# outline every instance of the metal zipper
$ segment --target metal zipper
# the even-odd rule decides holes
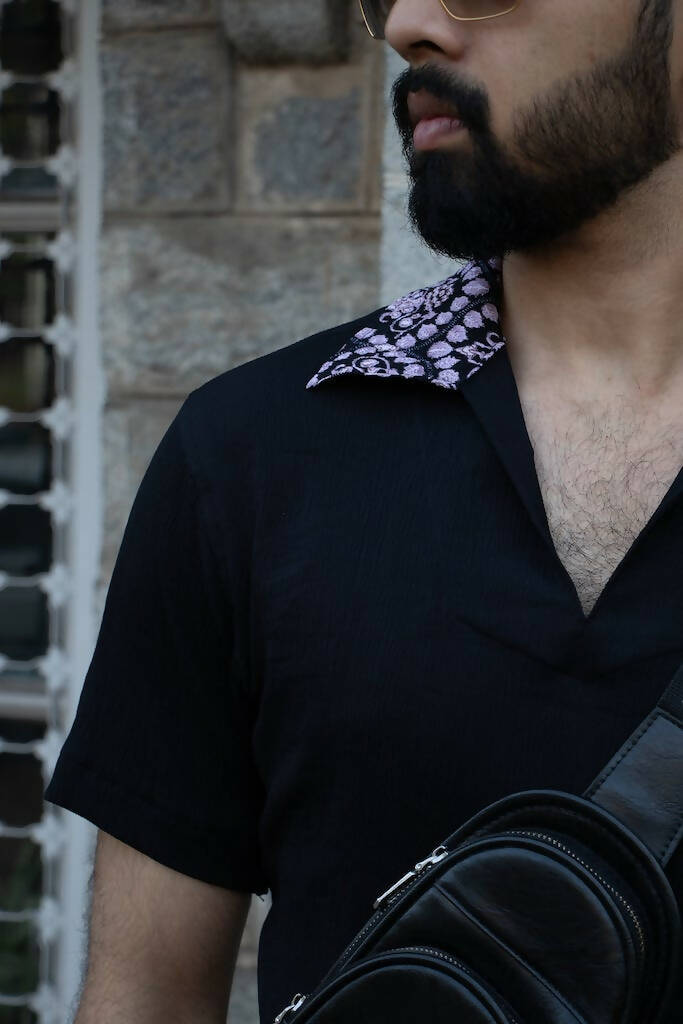
[[[397,894],[397,891],[406,883],[410,881],[427,867],[438,862],[448,855],[449,851],[445,846],[439,846],[424,860],[417,862],[412,869],[403,876],[387,890],[374,901],[373,908],[377,908],[393,894]]]
[[[290,1011],[293,1012],[299,1009],[307,997],[307,996],[297,992],[292,998],[290,1002],[274,1019],[273,1024],[279,1024],[283,1021],[285,1017]]]
[[[639,938],[641,952],[644,956],[646,951],[644,935],[641,923],[633,908],[617,890],[600,875],[597,871],[584,861],[573,851],[553,837],[543,833],[521,830],[508,830],[507,834],[518,835],[539,838],[560,849],[580,864],[596,878],[623,904],[632,920]]]
[[[424,952],[449,961],[460,968],[469,975],[473,977],[472,970],[467,967],[460,961],[436,947],[418,946],[407,946],[403,947],[398,947],[382,951],[382,953],[376,955],[384,955],[388,953],[413,952]]]

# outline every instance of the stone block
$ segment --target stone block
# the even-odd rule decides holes
[[[224,216],[153,219],[105,226],[101,243],[101,329],[109,398],[127,394],[185,395],[200,384],[235,365],[376,308],[378,287],[379,217],[258,218]]]
[[[353,0],[258,0],[222,0],[223,23],[229,40],[243,60],[253,63],[326,63],[345,59],[349,45],[349,9]]]
[[[101,56],[104,111],[104,208],[184,209],[208,205],[226,207],[230,193],[230,161],[227,148],[232,128],[230,117],[230,59],[220,30],[209,30],[144,33],[113,37],[102,43]]]
[[[104,504],[103,543],[101,559],[101,584],[108,584],[134,498],[145,471],[161,438],[182,404],[180,399],[170,400],[153,400],[135,399],[124,404],[105,408],[103,421],[103,462]]]
[[[238,170],[237,205],[242,210],[304,210],[309,212],[361,210],[367,205],[368,180],[372,132],[372,67],[366,62],[322,69],[300,68],[242,68],[238,81],[237,104],[241,135],[237,151]]]
[[[147,27],[156,27],[163,28],[181,24],[206,23],[219,20],[218,0],[102,0],[102,24],[105,31]]]

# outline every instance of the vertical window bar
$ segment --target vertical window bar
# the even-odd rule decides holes
[[[73,230],[77,175],[75,116],[78,88],[75,28],[77,0],[0,0],[0,343],[0,870],[8,883],[0,887],[0,960],[13,965],[7,976],[12,991],[3,991],[0,973],[0,1017],[4,1024],[61,1024],[63,1015],[55,987],[58,943],[62,919],[57,892],[65,827],[59,814],[36,799],[37,778],[47,785],[63,738],[59,698],[69,677],[66,650],[71,581],[68,561],[71,501],[70,454],[72,426],[72,360],[76,336],[73,305],[76,252]],[[26,807],[31,821],[10,821],[14,806]],[[2,793],[17,793],[15,804],[2,802]]]

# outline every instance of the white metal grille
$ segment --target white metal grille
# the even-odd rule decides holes
[[[74,355],[78,338],[73,299],[77,249],[73,229],[79,169],[75,129],[79,87],[76,0],[0,0],[0,44],[5,60],[0,72],[0,457],[0,765],[0,808],[10,807],[19,818],[25,801],[22,787],[32,782],[35,803],[35,771],[18,771],[31,759],[39,763],[43,788],[49,780],[63,739],[63,694],[71,675],[68,655],[68,622],[73,591],[70,555],[73,502],[71,462],[72,455]],[[0,819],[0,846],[3,850],[0,912],[0,984],[0,1019],[8,1024],[63,1024],[63,1015],[56,986],[56,948],[64,921],[59,898],[65,827],[62,815],[44,804],[38,820],[20,824]],[[37,851],[41,868],[37,886],[25,891],[21,878],[32,863],[30,850]],[[37,737],[26,741],[6,738],[30,723]]]

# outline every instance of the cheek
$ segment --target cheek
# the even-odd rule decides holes
[[[512,134],[515,113],[528,109],[535,98],[544,96],[551,82],[558,77],[557,63],[548,59],[548,46],[533,36],[525,39],[522,47],[519,37],[508,37],[507,45],[503,39],[490,55],[485,66],[490,70],[484,77],[486,90],[490,103],[491,129],[497,138],[504,139]]]
[[[490,127],[495,138],[500,142],[504,142],[512,137],[514,133],[515,123],[518,114],[526,110],[531,100],[539,91],[533,82],[525,77],[525,73],[520,71],[517,77],[513,77],[515,73],[511,68],[509,74],[491,83],[489,88],[490,110]]]
[[[512,135],[515,115],[530,110],[534,100],[552,96],[554,90],[560,91],[563,84],[589,71],[610,56],[620,52],[628,45],[640,0],[602,0],[599,6],[595,0],[548,0],[543,11],[530,0],[519,7],[517,20],[499,26],[499,33],[485,52],[478,53],[479,66],[486,70],[482,76],[490,101],[492,130],[500,140]],[[683,105],[683,46],[681,46],[679,68],[680,97]]]
[[[575,75],[577,64],[569,63],[566,68],[559,65],[558,61],[548,62],[548,52],[546,48],[542,52],[526,54],[524,61],[507,62],[504,74],[496,76],[489,86],[489,93],[491,108],[491,127],[496,137],[502,141],[513,136],[516,125],[523,116],[533,111],[535,104],[542,107],[561,91],[563,85]]]

